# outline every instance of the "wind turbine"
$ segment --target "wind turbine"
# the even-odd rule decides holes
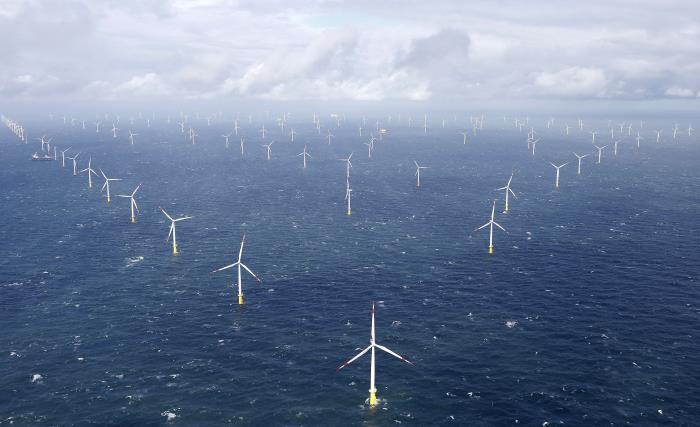
[[[415,175],[417,176],[417,187],[420,187],[420,170],[422,169],[426,169],[429,167],[421,166],[414,160],[414,164],[416,165],[416,171]]]
[[[331,138],[335,136],[329,131],[331,130],[328,130],[327,139],[328,137],[328,143],[330,146],[331,142]]]
[[[303,152],[298,154],[298,156],[302,156],[303,158],[303,168],[306,169],[307,167],[307,157],[311,159],[311,155],[307,152],[307,147],[305,144]]]
[[[229,149],[229,138],[231,135],[231,133],[227,134],[225,134],[221,136],[225,138],[225,148]]]
[[[275,142],[272,142],[268,144],[264,144],[261,146],[266,147],[267,153],[267,160],[269,161],[271,157],[271,145]]]
[[[262,139],[265,139],[266,134],[266,130],[264,124],[263,124],[261,129],[260,131],[262,135]]]
[[[134,196],[140,187],[140,183],[131,194],[132,195],[117,195],[117,197],[129,198],[130,200],[131,212],[131,224],[135,223],[135,211],[138,211],[138,207]]]
[[[599,132],[597,131],[592,131],[588,132],[591,133],[592,137],[592,144],[596,145],[595,144],[595,140],[596,134]]]
[[[173,219],[162,207],[158,207],[169,220],[171,220],[171,224],[166,242],[170,239],[172,234],[173,254],[175,257],[178,253],[177,249],[176,234],[176,223],[179,221],[186,220],[194,217],[187,216],[175,219]]]
[[[660,143],[660,136],[662,132],[662,130],[656,130],[657,136],[656,135],[656,140],[657,144]]]
[[[618,144],[622,141],[620,140],[615,140],[614,143],[614,155],[617,156],[618,148]]]
[[[244,138],[241,137],[240,141],[240,145],[241,157],[245,156],[244,155]]]
[[[637,141],[637,148],[641,147],[640,146],[640,140],[642,139],[639,132],[637,132],[636,143]]]
[[[559,188],[560,169],[568,164],[568,162],[558,166],[550,162],[550,163],[556,170],[556,174],[555,187],[558,188]]]
[[[91,176],[93,175],[98,176],[96,172],[91,168],[91,156],[89,159],[88,166],[87,168],[80,171],[80,173],[87,172],[88,178],[88,188],[91,189],[92,187],[92,181]]]
[[[510,187],[513,176],[513,174],[511,174],[506,186],[496,189],[497,191],[504,190],[505,190],[505,208],[503,212],[505,214],[507,214],[509,210],[509,193],[512,194],[517,200],[517,197]]]
[[[532,155],[535,156],[536,145],[540,138],[539,138],[535,140],[529,140],[530,145],[531,143],[532,151]]]
[[[353,154],[352,151],[348,158],[341,158],[337,160],[344,161],[346,164],[346,179],[349,179],[350,174],[350,170],[352,167],[351,158]]]
[[[495,208],[496,200],[493,200],[492,213],[490,221],[478,228],[473,231],[477,231],[486,227],[490,225],[489,232],[489,252],[488,250],[489,255],[493,255],[493,226],[495,225],[502,230],[505,231],[505,229],[498,224],[494,219],[495,215]]]
[[[133,133],[130,129],[129,131],[129,138],[131,145],[134,145],[134,136],[136,136],[139,134],[135,133]]]
[[[468,132],[460,132],[461,135],[463,135],[463,144],[465,145],[467,144],[467,140]]]
[[[121,179],[113,178],[108,178],[104,172],[100,169],[99,170],[105,181],[101,190],[102,191],[107,190],[107,203],[108,205],[111,201],[110,192],[110,187],[109,185],[110,181],[121,181]]]
[[[113,131],[113,138],[117,138],[117,130],[119,130],[113,122],[112,133]]]
[[[241,268],[245,269],[249,273],[259,282],[262,280],[256,276],[246,265],[241,262],[243,249],[245,240],[245,235],[243,235],[238,257],[238,261],[234,263],[212,271],[212,273],[219,272],[233,267],[237,267],[238,291],[238,304],[241,305],[243,304],[242,281],[242,273]]]
[[[376,343],[375,334],[375,305],[372,301],[371,333],[369,346],[367,347],[351,359],[346,362],[339,367],[338,371],[344,368],[371,350],[371,358],[369,400],[369,404],[372,408],[377,404],[375,380],[375,349],[379,349],[413,366],[414,364],[402,356],[383,346]]]
[[[77,158],[78,158],[80,153],[79,152],[74,156],[73,157],[65,156],[72,160],[73,164],[73,176],[77,176]]]
[[[66,149],[61,151],[62,155],[62,167],[65,168],[65,158],[68,157],[64,154],[72,148],[70,147]],[[70,157],[69,158],[70,160]]]
[[[292,128],[290,132],[291,140],[292,144],[294,141],[294,136],[295,136],[297,132]]]
[[[580,175],[581,175],[581,165],[582,159],[590,155],[591,154],[579,155],[574,152],[573,154],[577,157],[578,161],[578,165],[577,174]]]
[[[608,146],[606,145],[601,147],[596,145],[594,145],[598,151],[598,159],[597,163],[600,164],[602,159],[602,150]]]

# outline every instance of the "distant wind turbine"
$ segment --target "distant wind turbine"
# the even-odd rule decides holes
[[[141,184],[139,184],[130,195],[117,195],[117,197],[129,198],[130,200],[131,214],[131,224],[135,223],[135,219],[136,217],[134,213],[138,211],[138,207],[135,199],[135,195],[136,193],[139,189]]]
[[[568,165],[568,162],[558,166],[550,162],[550,163],[556,170],[556,174],[555,187],[558,188],[559,188],[560,169],[565,166]]]
[[[105,181],[101,190],[101,191],[105,191],[105,188],[107,193],[106,196],[108,205],[111,202],[110,189],[110,187],[109,183],[112,181],[121,181],[121,179],[115,178],[108,178],[104,172],[100,169],[99,169],[101,174],[103,177]]]
[[[194,217],[189,216],[181,217],[174,220],[161,206],[160,209],[163,213],[171,222],[171,224],[166,242],[170,239],[171,235],[172,235],[173,256],[178,255],[176,236],[176,223],[180,221],[190,219]]]
[[[490,221],[476,229],[473,231],[477,231],[486,227],[489,226],[489,248],[488,252],[491,256],[493,253],[493,227],[494,225],[501,229],[501,230],[505,231],[506,230],[502,227],[494,220],[495,216],[495,208],[496,200],[494,200],[492,207],[492,213]]]

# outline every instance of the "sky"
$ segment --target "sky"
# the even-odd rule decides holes
[[[62,100],[189,100],[336,101],[435,103],[486,102],[493,99],[570,102],[611,101],[663,101],[670,104],[700,99],[700,0],[477,1],[279,0],[60,0],[0,0],[0,99],[21,101]]]

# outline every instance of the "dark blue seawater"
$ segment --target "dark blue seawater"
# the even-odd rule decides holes
[[[272,160],[266,161],[258,130],[262,122],[240,121],[248,152],[242,160],[236,137],[227,151],[221,135],[232,131],[232,120],[190,120],[200,136],[193,147],[174,121],[121,122],[119,138],[113,139],[106,124],[100,134],[56,120],[21,120],[32,138],[47,134],[60,149],[81,150],[80,169],[91,155],[94,168],[125,181],[113,183],[112,193],[128,194],[139,182],[137,223],[130,224],[128,199],[114,199],[109,207],[100,193],[101,177],[89,191],[85,174],[75,178],[57,162],[30,162],[38,142],[23,145],[3,126],[0,137],[0,424],[141,426],[158,425],[414,426],[465,425],[697,425],[700,414],[700,305],[700,220],[699,137],[670,139],[670,120],[646,121],[640,150],[626,135],[616,158],[608,147],[599,166],[588,156],[578,177],[572,152],[593,152],[588,131],[562,135],[563,119],[548,131],[544,120],[532,121],[541,138],[534,158],[527,149],[525,135],[498,117],[487,117],[484,129],[465,146],[458,131],[470,126],[449,121],[444,129],[435,123],[425,136],[420,128],[382,121],[391,133],[377,144],[371,161],[356,128],[360,119],[347,119],[327,146],[325,125],[319,136],[311,122],[298,116],[291,124],[298,133],[292,145],[271,119]],[[377,355],[378,408],[368,408],[369,357],[337,373],[337,367],[368,344],[371,300],[377,301],[377,340],[416,363],[414,368],[382,352]],[[243,261],[264,280],[261,284],[244,275],[245,305],[236,305],[233,270],[210,275],[211,270],[234,262],[243,233],[247,234]],[[495,255],[487,256],[488,230],[472,231],[489,219],[491,200],[499,197],[497,220],[508,232],[495,231]],[[174,258],[166,239],[169,225],[158,206],[174,215],[195,217],[176,226],[180,255]],[[352,153],[353,216],[345,215],[345,165],[337,159]],[[502,215],[502,187],[515,169],[510,214]],[[551,162],[572,162],[562,170],[561,188],[556,190]],[[601,131],[599,141],[609,143],[606,120],[588,125]],[[414,160],[424,165],[421,188],[415,188]],[[312,157],[305,171],[298,155],[307,143]],[[654,128],[666,128],[662,143],[656,145]],[[133,146],[126,141],[129,127],[139,133]]]

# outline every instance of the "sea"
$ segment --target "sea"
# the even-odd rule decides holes
[[[275,116],[240,116],[237,136],[233,114],[189,115],[182,133],[179,115],[99,115],[101,126],[44,114],[16,116],[4,111],[27,129],[26,145],[3,125],[0,139],[0,425],[41,426],[501,426],[698,425],[700,417],[700,198],[700,134],[689,135],[684,121],[674,140],[672,118],[584,118],[581,129],[576,117],[509,117],[429,116],[427,130],[421,118],[343,116],[318,115],[320,131],[309,114],[289,114],[283,128]],[[339,366],[369,345],[372,303],[376,306],[376,342],[412,361],[414,367],[380,350],[376,355],[377,406],[369,407],[370,353],[338,371]],[[61,151],[71,156],[79,152],[78,170],[90,167],[111,177],[112,202],[107,204],[101,176],[94,176],[91,190],[85,173],[73,176],[71,159],[62,168]],[[244,234],[242,260],[262,281],[242,272],[244,304],[238,305],[236,268],[211,272],[236,261]],[[58,151],[58,162],[30,161],[43,135]],[[173,217],[192,216],[176,224],[178,255],[173,257],[168,219],[160,208]],[[489,227],[474,231],[489,221],[494,199],[496,203],[493,249],[488,255]],[[136,223],[130,221],[129,196],[138,184]],[[504,188],[512,174],[509,212],[504,214]],[[606,145],[599,165],[590,131],[596,129],[596,144]],[[530,127],[538,139],[534,156],[527,142]],[[352,187],[352,215],[347,215],[346,186]],[[575,153],[588,154],[578,175]],[[562,165],[559,189],[551,163]],[[305,170],[300,154],[306,144],[310,157]],[[415,162],[424,167],[417,187]],[[348,179],[344,159],[353,154]],[[262,145],[272,143],[270,160]],[[367,143],[376,136],[370,159]],[[228,149],[222,136],[231,133]],[[611,144],[620,139],[616,156]]]

